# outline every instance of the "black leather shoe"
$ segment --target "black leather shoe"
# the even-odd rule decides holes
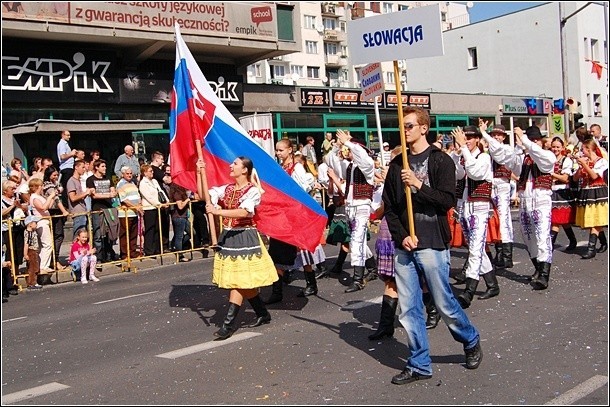
[[[474,347],[470,349],[465,349],[466,361],[466,368],[470,369],[474,369],[478,368],[482,360],[483,356],[482,349],[481,351],[480,340]]]
[[[364,283],[353,281],[351,285],[346,289],[344,291],[345,293],[349,293],[358,291],[363,290],[365,286]]]
[[[13,288],[9,290],[9,294],[12,295],[18,295],[18,289],[15,287],[13,287]]]
[[[300,298],[309,296],[314,295],[316,295],[318,292],[317,287],[314,287],[310,285],[308,285],[296,295],[298,296],[296,297],[300,297]]]
[[[405,368],[402,372],[394,376],[391,381],[393,384],[402,385],[421,380],[424,380],[432,378],[432,375],[423,375],[416,372],[411,372],[406,369]]]
[[[601,244],[599,248],[597,248],[597,253],[603,253],[607,251],[607,244]]]
[[[264,324],[269,324],[271,320],[271,315],[268,313],[267,315],[259,317],[257,317],[256,321],[248,326],[248,328],[252,328],[257,327]]]
[[[435,312],[428,313],[427,319],[425,325],[426,329],[434,329],[438,324],[441,318],[440,319],[440,315],[437,311]]]

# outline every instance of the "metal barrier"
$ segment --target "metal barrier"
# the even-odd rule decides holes
[[[124,217],[119,217],[119,222],[124,220],[126,235],[126,258],[102,263],[106,265],[121,265],[121,272],[138,272],[133,262],[159,257],[162,266],[164,255],[174,255],[177,263],[181,255],[190,253],[190,259],[193,259],[192,253],[196,251],[207,252],[210,247],[209,244],[194,248],[194,215],[192,209],[193,202],[204,202],[195,200],[188,203],[189,207],[187,219],[189,220],[190,248],[177,251],[165,251],[163,243],[163,233],[162,210],[176,204],[175,202],[160,205],[156,207],[157,213],[157,221],[159,225],[159,237],[160,253],[148,255],[143,255],[144,235],[140,233],[136,242],[142,255],[135,258],[131,258],[131,251],[129,233],[129,219],[128,214],[130,208],[123,206],[117,207],[117,211],[124,211]],[[10,250],[11,264],[11,275],[15,286],[21,291],[23,287],[19,283],[19,278],[27,278],[27,267],[22,274],[17,266],[22,264],[23,259],[17,264],[14,258],[13,224],[26,218],[6,219],[1,221],[8,226],[8,240],[7,251]],[[52,268],[55,282],[59,282],[58,272],[71,271],[70,265],[62,269],[57,269],[57,263],[52,218],[63,217],[67,215],[54,215],[39,218],[44,219],[49,219],[49,225],[51,238],[52,262]],[[90,245],[94,248],[92,214],[103,214],[104,210],[99,211],[72,213],[66,216],[70,218],[87,215],[87,227]],[[143,216],[136,212],[139,221],[143,225]],[[70,248],[74,239],[70,239],[68,244]],[[170,219],[169,226],[173,229],[170,213]],[[209,224],[206,217],[206,224],[209,232]],[[117,239],[120,248],[120,235]]]

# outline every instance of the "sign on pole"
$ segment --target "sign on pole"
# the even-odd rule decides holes
[[[347,22],[347,38],[350,57],[353,64],[362,64],[413,58],[439,56],[444,54],[439,4],[416,8],[355,20]]]
[[[367,101],[375,99],[379,96],[384,94],[383,75],[380,62],[372,63],[364,67],[360,70],[362,94],[363,99]]]

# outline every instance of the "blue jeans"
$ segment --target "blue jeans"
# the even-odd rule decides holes
[[[79,215],[81,216],[76,216],[72,218],[73,222],[73,241],[75,240],[78,233],[79,229],[85,228],[86,230],[87,226],[87,216],[85,215]]]
[[[424,277],[439,313],[447,325],[454,339],[463,344],[464,350],[473,348],[479,340],[479,333],[470,321],[454,296],[449,282],[450,262],[450,250],[421,249],[409,252],[403,249],[396,248],[395,275],[401,312],[399,318],[407,334],[407,345],[411,353],[406,366],[407,370],[425,375],[432,375],[431,361],[427,333],[425,325],[424,307],[420,282],[420,276]]]
[[[173,240],[173,245],[175,250],[179,251],[183,250],[183,245],[190,241],[190,223],[188,218],[177,217],[172,219],[174,233]],[[184,234],[186,230],[186,236]]]

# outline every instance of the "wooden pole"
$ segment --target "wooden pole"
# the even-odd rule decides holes
[[[399,127],[402,151],[403,169],[409,169],[409,164],[408,164],[406,140],[404,128],[404,123],[402,103],[400,73],[397,60],[394,60],[393,63],[396,88],[397,104]],[[415,239],[415,229],[411,196],[411,190],[409,186],[405,186],[405,190],[407,207],[407,214],[411,238]]]
[[[206,205],[211,203],[211,199],[209,193],[205,168],[200,168],[197,174],[197,178],[198,184],[197,184],[199,196],[204,198]],[[210,230],[210,235],[212,246],[216,246],[218,242],[217,241],[216,231],[214,219],[214,215],[208,212],[208,222]],[[203,155],[201,141],[196,139],[196,145],[198,157],[200,160],[204,160]]]

